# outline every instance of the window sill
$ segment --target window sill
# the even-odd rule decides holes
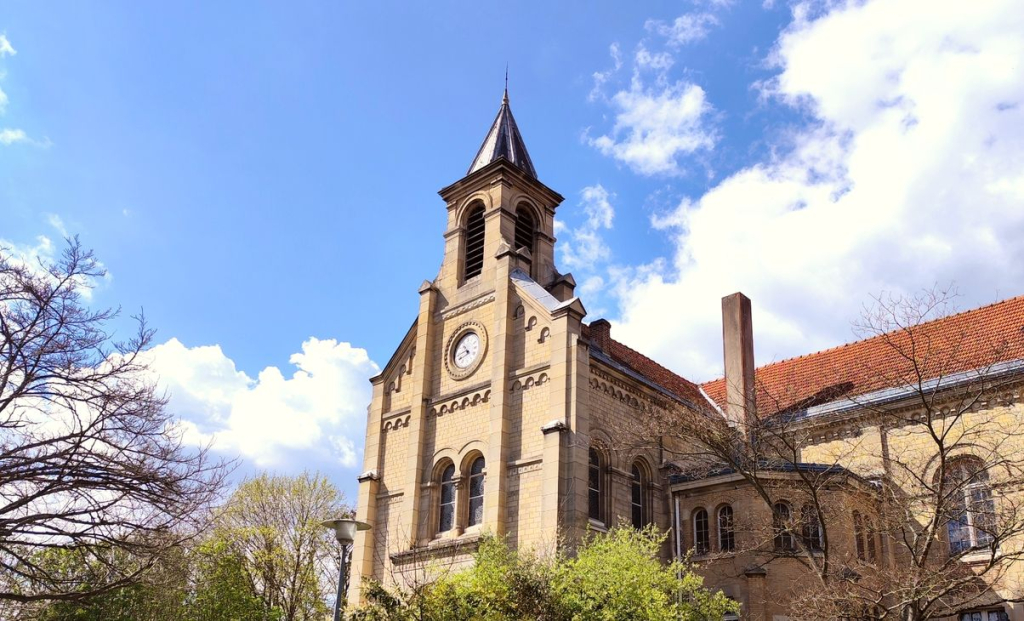
[[[597,532],[606,533],[608,532],[608,528],[606,524],[602,521],[593,518],[588,518],[588,528]]]

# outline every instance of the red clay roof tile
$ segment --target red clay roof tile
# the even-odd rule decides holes
[[[912,385],[915,381],[941,378],[955,373],[984,369],[998,362],[1024,359],[1024,295],[986,306],[826,350],[765,365],[756,369],[757,403],[762,414],[803,408],[881,389]],[[700,385],[717,404],[725,405],[725,380],[720,378]]]

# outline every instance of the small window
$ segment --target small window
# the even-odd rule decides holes
[[[694,512],[693,520],[694,548],[696,554],[705,554],[709,552],[710,546],[709,520],[707,511],[702,508]]]
[[[478,457],[472,464],[470,471],[469,482],[469,508],[468,525],[473,526],[482,523],[483,519],[484,483],[484,469],[485,461],[483,457]]]
[[[465,243],[465,281],[477,276],[482,272],[484,256],[485,226],[484,217],[484,209],[482,205],[472,209],[467,220]]]
[[[814,507],[809,504],[805,504],[801,510],[801,532],[802,542],[806,549],[814,551],[819,551],[823,549],[823,542],[821,525]]]
[[[959,618],[960,621],[1008,621],[1009,618],[1006,612],[1002,610],[990,610],[988,611],[979,611],[962,613]]]
[[[790,552],[795,549],[795,541],[792,529],[792,513],[788,504],[784,502],[777,502],[773,508],[773,517],[774,545],[776,550],[781,551]]]
[[[719,549],[723,552],[731,552],[735,550],[735,533],[733,517],[733,510],[731,506],[725,505],[718,510],[718,521]]]
[[[642,467],[638,463],[634,463],[632,467],[631,498],[631,513],[633,527],[639,529],[644,527],[647,523],[646,501],[647,491],[647,483],[645,474]]]
[[[455,507],[455,492],[454,475],[455,469],[454,465],[450,464],[443,471],[440,482],[440,512],[438,530],[440,532],[445,532],[450,530],[454,527]]]
[[[530,212],[529,208],[521,206],[517,209],[516,215],[515,228],[515,245],[516,249],[525,248],[532,254],[534,251],[535,226],[534,219]]]
[[[598,521],[602,520],[602,514],[601,507],[602,503],[601,486],[601,464],[600,453],[592,446],[589,450],[588,491],[589,517]]]

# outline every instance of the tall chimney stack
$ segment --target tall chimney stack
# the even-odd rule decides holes
[[[730,425],[746,429],[750,420],[755,416],[755,386],[751,302],[744,294],[738,292],[722,298],[723,336],[726,395],[725,413]]]

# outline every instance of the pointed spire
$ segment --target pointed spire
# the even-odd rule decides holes
[[[508,71],[506,67],[506,83],[501,106],[493,124],[482,144],[467,174],[471,174],[498,159],[503,158],[533,178],[537,175],[513,116],[509,104],[507,83],[508,77]]]

